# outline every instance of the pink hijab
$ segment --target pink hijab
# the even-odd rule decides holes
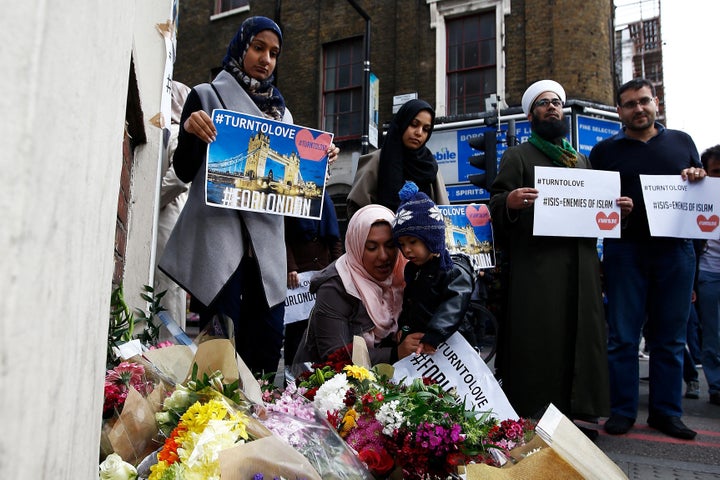
[[[362,261],[366,241],[373,223],[384,221],[391,225],[395,217],[392,211],[381,205],[372,204],[359,209],[350,220],[346,234],[345,245],[346,253],[336,260],[336,267],[347,293],[361,300],[376,327],[363,335],[369,347],[373,347],[378,342],[397,330],[397,320],[402,307],[402,298],[404,286],[404,267],[407,260],[398,252],[396,263],[391,275],[384,282],[378,282],[365,270]]]

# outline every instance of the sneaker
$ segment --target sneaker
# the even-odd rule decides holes
[[[699,381],[695,380],[690,381],[686,382],[686,387],[685,398],[692,399],[699,399]]]
[[[635,419],[627,417],[620,415],[611,415],[611,417],[606,421],[604,425],[604,429],[608,434],[615,435],[619,435],[627,433],[631,429],[635,422]]]
[[[679,417],[667,416],[654,416],[650,415],[647,420],[647,423],[650,427],[660,431],[671,437],[688,440],[694,439],[697,433],[686,426]]]
[[[710,394],[709,403],[716,405],[720,405],[720,392],[715,392],[717,393],[712,393]]]

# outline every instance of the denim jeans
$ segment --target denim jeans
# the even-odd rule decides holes
[[[658,238],[644,241],[605,241],[603,266],[607,293],[608,353],[612,413],[635,419],[637,415],[639,391],[639,377],[638,352],[643,323],[646,323],[645,338],[650,350],[649,369],[650,380],[649,415],[682,416],[683,360],[695,267],[695,257],[692,242],[688,240]]]
[[[697,305],[702,331],[702,347],[701,360],[709,388],[709,393],[720,393],[720,273],[700,270],[698,278],[698,296]]]

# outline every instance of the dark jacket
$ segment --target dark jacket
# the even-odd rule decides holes
[[[293,364],[325,361],[330,354],[352,343],[354,335],[361,336],[365,332],[372,330],[375,326],[361,300],[347,293],[343,283],[333,263],[313,276],[310,286],[310,292],[316,294],[316,301],[305,334],[298,347]],[[396,345],[391,335],[378,345],[368,349],[372,364],[385,363],[394,363],[397,359]]]
[[[420,266],[408,262],[405,268],[406,285],[403,296],[403,308],[398,322],[400,328],[407,327],[405,333],[424,332],[422,342],[436,347],[449,338],[459,327],[466,313],[473,290],[473,271],[469,259],[462,255],[453,255],[453,268],[447,272],[440,270],[440,258],[435,258]]]

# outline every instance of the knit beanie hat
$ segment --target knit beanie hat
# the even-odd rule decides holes
[[[441,268],[447,270],[451,268],[451,262],[445,241],[445,224],[442,213],[428,195],[420,191],[415,182],[407,181],[399,192],[400,202],[393,226],[393,236],[396,241],[402,236],[412,236],[421,240],[430,252],[441,255]]]

